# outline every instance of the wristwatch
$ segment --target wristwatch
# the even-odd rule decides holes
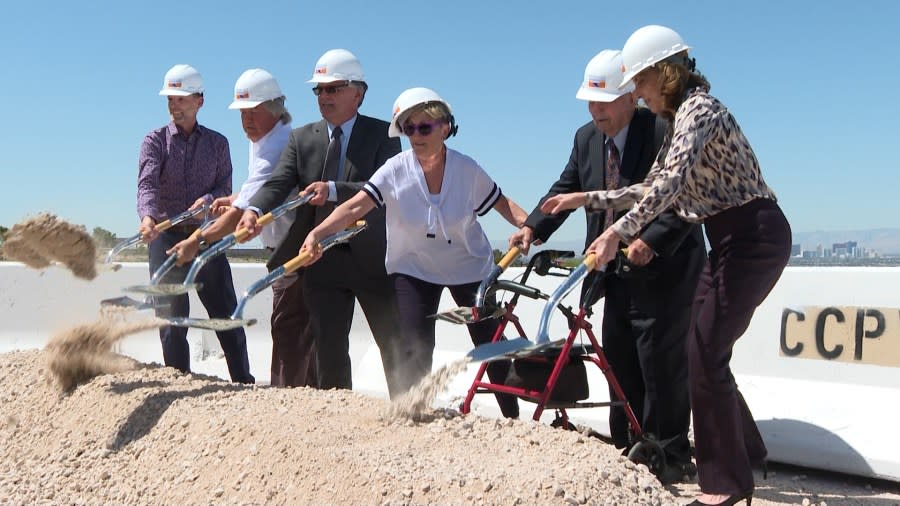
[[[197,238],[198,240],[198,244],[200,248],[205,248],[210,245],[209,244],[203,236],[202,234],[198,234]]]

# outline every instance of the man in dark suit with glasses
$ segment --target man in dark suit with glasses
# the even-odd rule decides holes
[[[258,234],[257,218],[283,202],[293,188],[306,188],[316,194],[308,206],[299,207],[294,224],[286,237],[273,253],[269,265],[277,266],[296,256],[307,233],[330,213],[335,205],[355,195],[376,170],[389,158],[400,152],[400,140],[388,137],[388,122],[358,114],[367,89],[361,65],[353,54],[343,48],[326,51],[317,62],[311,80],[323,119],[294,130],[271,177],[254,196],[239,224]],[[352,388],[352,372],[349,351],[349,335],[356,299],[362,307],[381,355],[390,397],[402,393],[396,381],[398,332],[396,303],[385,269],[384,263],[386,244],[384,212],[367,216],[368,228],[345,245],[335,247],[302,274],[304,295],[310,314],[310,335],[316,344],[319,388]]]

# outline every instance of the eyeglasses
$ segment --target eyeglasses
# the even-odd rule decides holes
[[[426,136],[430,135],[435,127],[441,124],[441,122],[436,122],[430,123],[424,122],[419,124],[407,123],[402,127],[402,131],[406,136],[410,137],[417,131],[422,136]]]
[[[325,87],[318,86],[311,89],[315,96],[320,96],[321,94],[332,95],[336,94],[340,89],[350,86],[349,82],[333,86]]]

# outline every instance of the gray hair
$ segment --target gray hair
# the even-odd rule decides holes
[[[286,108],[284,104],[286,97],[282,96],[277,98],[269,100],[263,103],[266,110],[275,117],[277,117],[284,124],[290,124],[293,118]]]
[[[355,87],[360,90],[362,96],[361,97],[358,106],[359,108],[363,103],[368,86],[365,81],[350,81],[347,83],[351,86]]]

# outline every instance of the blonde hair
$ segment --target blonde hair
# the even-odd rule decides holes
[[[663,106],[660,115],[669,121],[673,121],[675,112],[684,100],[686,91],[693,88],[700,87],[705,88],[708,92],[710,85],[705,77],[694,69],[695,64],[693,60],[687,58],[687,52],[684,51],[655,64],[651,68],[658,70],[658,84],[663,100]]]

